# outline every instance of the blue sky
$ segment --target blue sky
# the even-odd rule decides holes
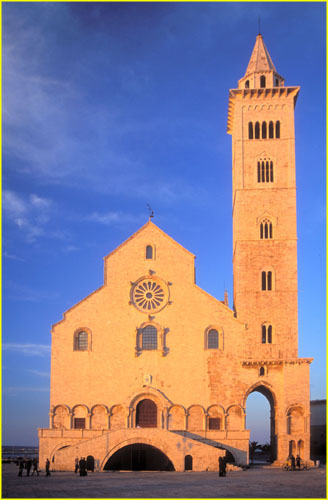
[[[316,358],[311,367],[311,399],[325,398],[325,138],[326,125],[325,96],[325,4],[315,2],[231,3],[32,3],[3,3],[3,415],[3,444],[22,445],[37,444],[37,427],[48,427],[51,325],[61,319],[63,312],[101,285],[103,280],[103,258],[148,220],[147,203],[155,210],[154,222],[196,256],[197,284],[221,301],[226,287],[232,304],[231,137],[226,134],[228,92],[244,74],[254,45],[260,16],[262,35],[278,72],[286,79],[286,85],[301,85],[301,90],[295,112],[298,221],[299,311],[299,356]],[[258,434],[252,434],[252,438],[262,442],[268,440],[267,432],[257,421]]]

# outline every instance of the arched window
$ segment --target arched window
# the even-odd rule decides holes
[[[270,121],[269,124],[269,138],[272,139],[274,138],[274,125],[272,121]]]
[[[274,181],[273,170],[273,163],[274,162],[270,161],[270,182],[273,182]]]
[[[276,132],[275,135],[276,138],[280,138],[280,121],[277,121],[275,125]]]
[[[262,326],[262,344],[271,344],[272,342],[272,325],[264,324]]]
[[[260,139],[260,126],[259,122],[256,122],[255,125],[255,139]]]
[[[153,428],[157,427],[157,406],[152,400],[148,399],[144,399],[137,404],[136,411],[136,426],[144,428]]]
[[[249,80],[246,80],[245,84],[245,88],[247,88],[248,90],[249,86]]]
[[[156,350],[158,345],[157,338],[157,329],[152,325],[148,325],[142,329],[142,350]]]
[[[251,122],[249,122],[248,125],[249,139],[253,139],[254,138],[253,135],[253,123]]]
[[[261,222],[260,227],[260,239],[272,239],[273,235],[272,224],[268,219],[265,219]]]
[[[146,248],[146,259],[153,259],[153,247],[150,245],[149,244]]]
[[[266,122],[262,122],[262,139],[266,139],[267,137],[267,126]]]
[[[217,330],[213,329],[211,329],[208,333],[208,337],[207,348],[210,349],[218,349],[219,345],[219,335]]]
[[[261,276],[261,289],[264,291],[271,291],[272,289],[272,271],[262,271]]]
[[[80,331],[75,334],[74,350],[83,351],[88,350],[88,333],[85,331]]]
[[[265,375],[265,371],[264,367],[260,367],[259,374],[259,376],[264,376]]]
[[[260,78],[260,86],[261,88],[265,88],[266,86],[266,80],[265,76],[262,75]]]
[[[278,78],[275,78],[275,86],[278,87],[279,86],[279,82]]]

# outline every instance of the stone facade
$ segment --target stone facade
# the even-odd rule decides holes
[[[39,429],[41,464],[49,457],[55,469],[72,470],[76,456],[93,456],[96,468],[144,468],[210,470],[218,469],[218,456],[226,455],[237,464],[248,464],[249,430],[245,429],[246,399],[251,392],[260,391],[271,405],[271,430],[272,460],[281,463],[291,451],[309,461],[310,424],[309,419],[309,366],[311,359],[297,358],[297,302],[296,203],[294,128],[294,109],[299,87],[284,87],[284,80],[276,71],[259,34],[245,76],[239,81],[238,89],[230,90],[228,124],[228,131],[232,136],[233,162],[233,243],[234,307],[230,310],[226,299],[220,302],[195,284],[194,256],[150,221],[105,258],[103,286],[64,313],[64,319],[52,327],[50,429]]]

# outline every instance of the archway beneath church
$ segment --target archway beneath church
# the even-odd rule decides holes
[[[137,444],[128,445],[120,449],[109,458],[104,467],[104,470],[137,470],[166,471],[174,471],[175,469],[170,459],[161,451],[157,448],[143,443],[135,443]]]
[[[249,392],[246,399],[246,428],[251,431],[250,436],[250,450],[249,463],[267,462],[268,461],[272,462],[276,460],[277,451],[276,446],[275,423],[275,408],[273,395],[267,387],[260,385]],[[255,448],[256,443],[262,447]]]

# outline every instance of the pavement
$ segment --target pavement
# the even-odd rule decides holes
[[[40,476],[18,477],[18,467],[14,464],[2,464],[2,498],[326,498],[326,470],[324,466],[306,471],[293,471],[285,472],[278,468],[262,467],[257,467],[242,471],[228,471],[226,477],[219,477],[217,472],[192,472],[111,471],[90,473],[85,477],[81,477],[73,472],[51,472],[51,477],[46,477],[43,471]]]

